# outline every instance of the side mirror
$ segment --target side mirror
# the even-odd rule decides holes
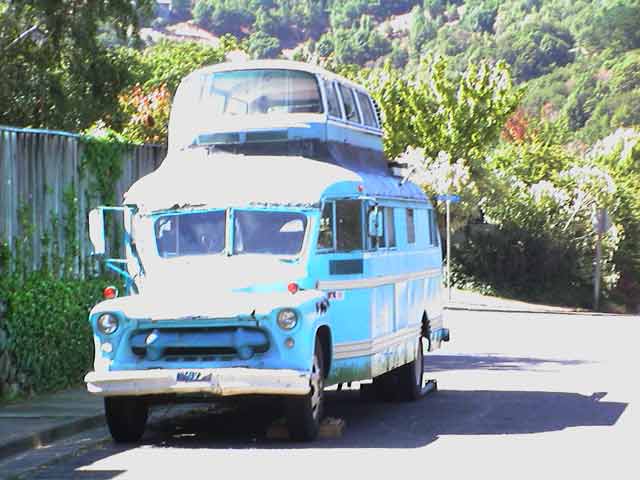
[[[97,208],[90,211],[89,216],[89,237],[93,248],[92,255],[104,255],[106,250],[105,239],[104,216],[104,212],[102,208]]]
[[[384,235],[383,226],[383,220],[382,211],[376,208],[369,212],[368,219],[368,232],[369,236],[376,237],[381,237]]]

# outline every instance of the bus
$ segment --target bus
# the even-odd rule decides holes
[[[95,346],[94,369],[84,377],[89,392],[104,397],[106,421],[115,442],[135,442],[143,436],[150,405],[174,401],[214,401],[222,397],[277,396],[282,399],[290,438],[307,442],[317,437],[323,416],[326,386],[372,380],[372,390],[380,399],[412,401],[421,397],[424,371],[423,355],[450,339],[442,317],[442,255],[435,210],[424,192],[383,156],[380,110],[364,88],[319,68],[297,62],[259,61],[206,67],[187,76],[178,88],[171,111],[168,155],[157,170],[135,182],[125,194],[121,206],[99,207],[89,213],[89,233],[94,252],[125,279],[126,294],[119,297],[114,289],[89,314]],[[122,258],[107,258],[104,214],[115,210],[123,215],[125,253]]]

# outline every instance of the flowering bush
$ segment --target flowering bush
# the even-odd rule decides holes
[[[119,96],[119,104],[123,112],[128,118],[122,132],[127,139],[135,143],[162,143],[166,142],[168,131],[168,123],[171,105],[171,93],[164,84],[159,86],[145,89],[139,83]]]

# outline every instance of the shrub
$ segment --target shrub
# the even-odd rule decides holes
[[[21,392],[47,392],[79,384],[91,366],[93,353],[91,329],[88,320],[88,312],[101,297],[101,291],[105,284],[104,279],[60,279],[48,274],[33,273],[23,281],[4,277],[0,291],[0,298],[4,297],[7,308],[4,327],[8,336],[7,348],[16,372],[15,378],[11,379],[12,383],[17,383]],[[3,383],[0,378],[0,391]]]

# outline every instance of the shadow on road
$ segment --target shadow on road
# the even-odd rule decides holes
[[[581,360],[550,359],[526,357],[515,357],[486,354],[480,355],[443,355],[438,354],[429,356],[426,363],[426,367],[429,372],[460,370],[484,370],[507,371],[521,371],[525,370],[534,371],[548,371],[557,369],[559,367],[581,365],[589,362]]]
[[[587,396],[574,393],[533,391],[471,391],[441,390],[414,403],[387,403],[362,400],[357,389],[339,392],[327,392],[326,415],[346,420],[346,428],[343,437],[320,439],[313,443],[303,444],[268,439],[265,434],[269,424],[279,418],[281,411],[277,402],[248,404],[237,410],[211,411],[204,407],[181,417],[164,421],[151,427],[142,441],[142,449],[264,449],[283,449],[288,450],[318,448],[417,448],[427,446],[443,435],[500,435],[538,433],[562,430],[571,427],[605,427],[614,425],[628,404],[605,401],[606,393],[602,392]],[[78,469],[136,448],[132,446],[117,446],[109,442],[79,456],[71,461],[48,468],[35,478],[55,478],[102,479],[115,478],[125,471],[118,470],[102,470],[95,465],[84,471]]]

